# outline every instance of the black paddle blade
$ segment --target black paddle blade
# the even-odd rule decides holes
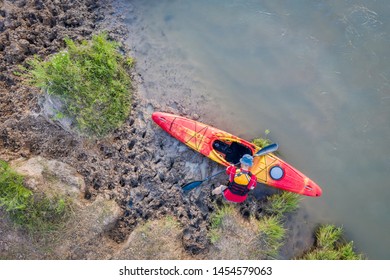
[[[276,151],[278,149],[278,145],[277,143],[273,143],[261,149],[255,154],[253,155],[255,156],[259,156],[263,155]]]
[[[191,190],[201,185],[204,181],[194,181],[192,182],[185,184],[187,185],[182,186],[182,190],[186,192]]]

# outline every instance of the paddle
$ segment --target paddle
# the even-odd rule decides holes
[[[182,190],[186,192],[187,192],[199,186],[203,183],[220,174],[225,172],[225,170],[222,171],[217,173],[210,176],[203,180],[199,181],[195,181],[185,184],[187,185],[182,186]],[[275,151],[278,149],[278,145],[277,143],[273,143],[259,150],[254,156],[261,156]],[[240,164],[238,163],[234,164],[236,165]]]

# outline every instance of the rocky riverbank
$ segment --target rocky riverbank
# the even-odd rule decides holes
[[[210,194],[210,186],[202,188],[187,195],[182,194],[180,186],[189,181],[193,180],[220,169],[216,164],[211,162],[172,139],[154,125],[150,117],[153,111],[159,110],[182,114],[188,113],[180,106],[170,107],[175,101],[170,99],[163,103],[140,98],[137,88],[142,88],[143,77],[136,73],[131,73],[136,91],[133,102],[131,115],[122,127],[103,139],[93,139],[80,136],[77,132],[64,130],[58,122],[50,119],[40,105],[43,97],[39,90],[25,85],[17,72],[19,65],[25,64],[26,60],[33,55],[44,57],[57,51],[64,46],[63,39],[67,36],[75,40],[88,39],[91,35],[106,29],[110,37],[123,41],[127,29],[120,24],[113,25],[111,1],[69,0],[58,0],[12,1],[0,0],[0,159],[8,161],[33,158],[38,156],[48,160],[54,159],[75,169],[83,178],[86,187],[82,190],[81,199],[89,203],[103,200],[116,202],[120,209],[116,222],[107,224],[97,234],[88,236],[87,231],[78,245],[85,246],[76,252],[76,247],[72,247],[73,255],[56,256],[56,258],[109,258],[113,256],[120,258],[117,253],[102,253],[101,247],[106,245],[112,249],[115,244],[124,244],[137,225],[146,221],[171,216],[178,220],[183,227],[179,237],[186,253],[202,258],[207,253],[210,244],[207,237],[208,219],[215,206],[214,199]],[[250,214],[258,215],[262,212],[261,203],[252,197],[248,202],[241,205],[240,210],[246,217]],[[296,251],[303,251],[307,245],[300,240],[290,246]],[[30,258],[28,254],[20,258]],[[305,239],[310,243],[312,239]]]

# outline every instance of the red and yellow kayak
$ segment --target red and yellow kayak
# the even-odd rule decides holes
[[[253,155],[262,148],[229,133],[197,121],[176,115],[160,112],[156,112],[152,114],[153,121],[172,136],[198,152],[225,166],[238,163],[243,154],[248,154]],[[258,182],[284,190],[308,196],[312,196],[316,197],[321,196],[322,192],[321,188],[309,178],[293,167],[273,154],[272,153],[261,156],[255,156],[253,165],[250,170],[257,178]]]

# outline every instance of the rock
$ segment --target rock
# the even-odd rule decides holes
[[[39,182],[34,178],[27,178],[26,180],[25,178],[24,185],[31,190],[36,191],[38,190],[38,184]]]
[[[28,54],[29,50],[30,43],[28,43],[30,42],[24,39],[20,39],[19,41],[19,45],[23,54]]]
[[[198,114],[194,113],[192,116],[193,119],[195,120],[199,120],[200,116]]]
[[[23,50],[18,43],[12,42],[10,46],[6,48],[9,50],[5,57],[6,61],[13,64],[18,63],[24,60],[24,52]]]
[[[48,189],[55,192],[59,192],[71,195],[78,195],[85,191],[85,185],[84,181],[74,168],[64,163],[54,160],[48,160],[39,156],[38,157],[34,157],[27,160],[23,158],[18,160],[12,161],[11,164],[17,172],[27,177],[27,185],[33,189],[37,189],[42,188],[41,191],[44,191]]]

